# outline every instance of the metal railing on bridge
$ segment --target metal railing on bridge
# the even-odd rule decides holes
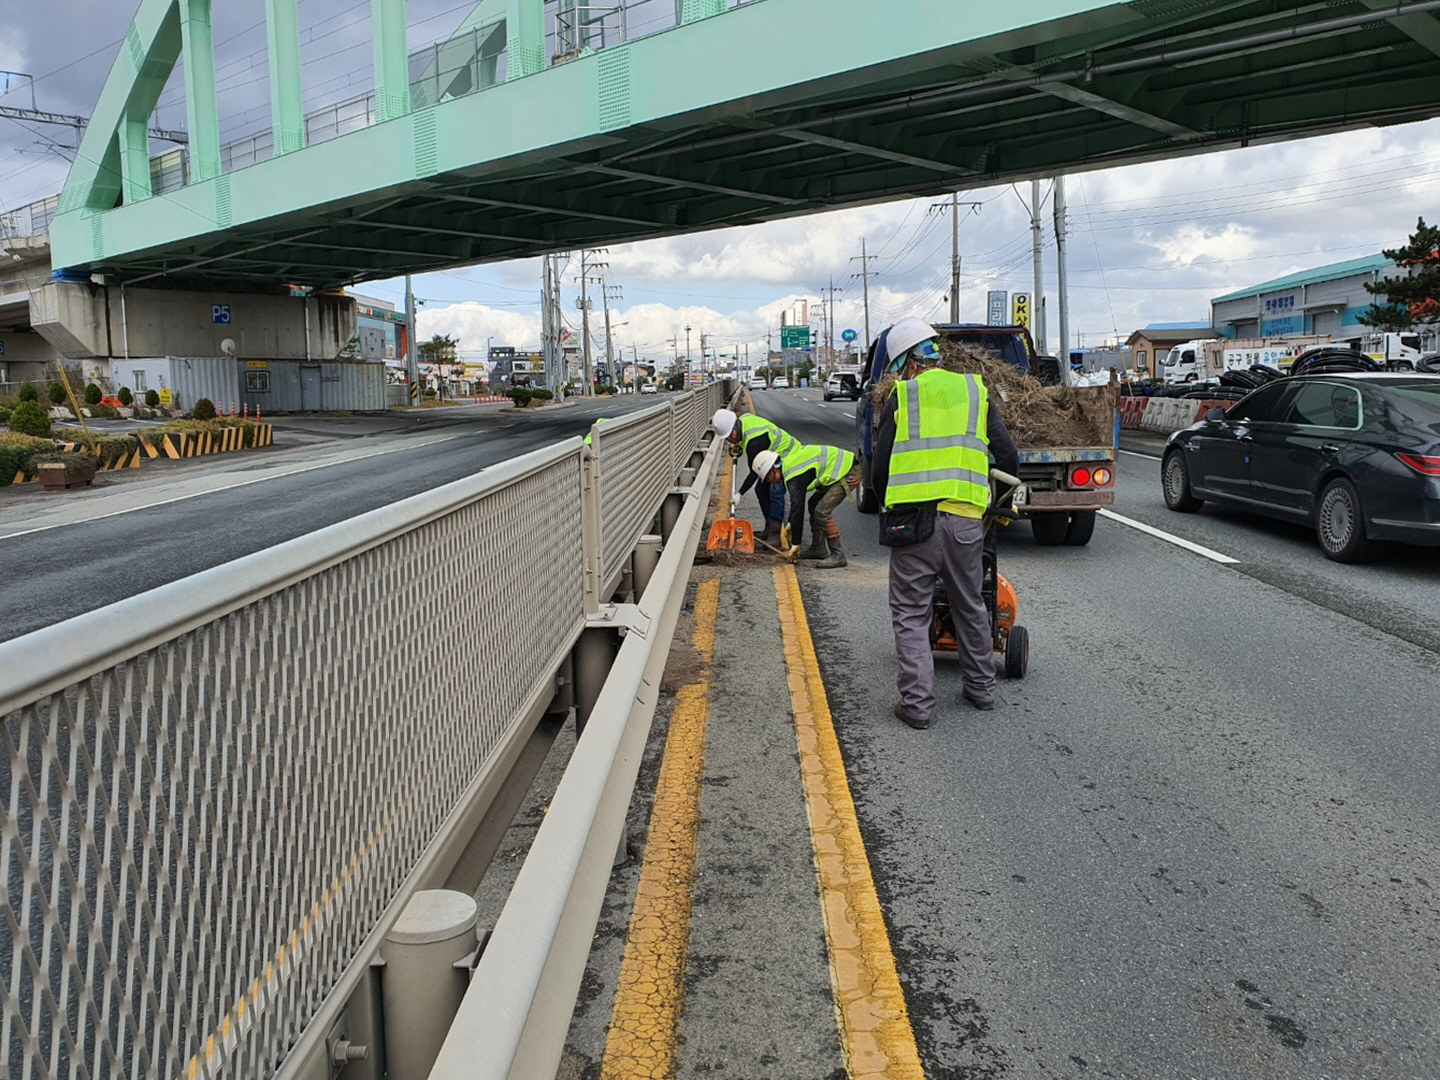
[[[515,748],[557,699],[557,680],[582,634],[625,589],[628,556],[658,519],[696,453],[723,388],[715,384],[593,429],[593,447],[573,438],[453,483],[0,645],[0,860],[7,886],[0,927],[0,1075],[12,1077],[248,1077],[325,1074],[325,1037],[413,890],[447,882],[515,759]]]

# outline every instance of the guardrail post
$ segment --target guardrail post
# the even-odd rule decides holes
[[[601,462],[599,453],[591,446],[582,448],[581,459],[582,478],[581,509],[582,555],[584,570],[584,610],[587,617],[598,614],[602,600],[601,591],[603,587],[604,547],[603,514],[601,500]],[[600,428],[595,428],[592,435],[597,443],[603,438]]]
[[[684,497],[678,493],[672,492],[666,495],[660,511],[661,535],[664,542],[668,543],[679,519],[684,503]],[[692,472],[689,483],[693,483],[694,476]]]
[[[389,1080],[426,1080],[467,990],[470,966],[461,962],[475,955],[478,947],[475,929],[478,909],[472,896],[451,890],[426,890],[415,893],[386,939],[384,951],[383,995],[385,1022],[386,1074]]]
[[[608,677],[618,648],[618,636],[614,630],[606,627],[591,627],[583,630],[573,652],[574,674],[575,678],[574,695],[577,734],[581,734]]]
[[[640,537],[633,557],[634,567],[634,591],[637,603],[643,596],[660,558],[663,541],[661,535],[647,534]]]

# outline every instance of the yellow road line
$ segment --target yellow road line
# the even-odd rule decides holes
[[[836,1012],[847,1070],[851,1080],[924,1080],[924,1074],[859,827],[793,565],[776,566],[774,574],[812,842],[822,902]]]
[[[671,718],[650,820],[645,853],[619,976],[600,1080],[674,1077],[688,945],[710,680],[708,672],[679,692]],[[700,584],[695,604],[694,647],[707,665],[712,660],[720,581],[715,579]]]

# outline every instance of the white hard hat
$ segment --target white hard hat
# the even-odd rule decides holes
[[[737,421],[737,416],[735,412],[726,408],[721,408],[715,412],[712,418],[712,425],[721,439],[727,438],[734,428]]]
[[[886,339],[887,367],[915,346],[926,340],[938,338],[939,334],[931,325],[917,318],[906,318],[897,322],[888,330]]]
[[[764,478],[777,464],[779,459],[777,452],[766,450],[757,454],[752,464],[752,470],[757,477]]]

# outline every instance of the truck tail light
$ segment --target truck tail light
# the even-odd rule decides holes
[[[1069,487],[1074,488],[1096,488],[1109,486],[1113,481],[1113,471],[1107,466],[1097,466],[1093,467],[1081,465],[1073,467],[1069,475]]]
[[[1402,462],[1414,470],[1426,476],[1440,476],[1440,456],[1431,456],[1402,453],[1396,453],[1396,457]]]

